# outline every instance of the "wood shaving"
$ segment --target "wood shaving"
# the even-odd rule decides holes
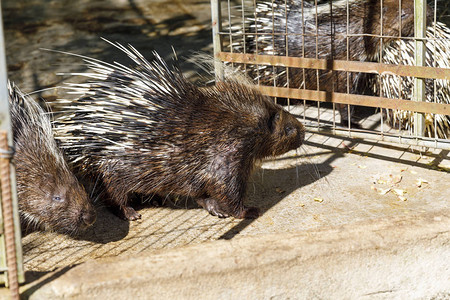
[[[392,183],[395,184],[399,183],[399,181],[400,183],[402,179],[402,175],[396,175],[394,176],[390,175],[392,179]]]
[[[419,188],[423,186],[422,185],[425,183],[428,184],[428,181],[424,179],[420,178],[419,177],[416,181],[417,188],[418,186]]]
[[[384,195],[388,193],[391,189],[391,188],[384,189],[378,188],[377,191],[380,195]]]
[[[393,189],[393,191],[396,195],[401,196],[403,196],[406,192],[405,190],[401,189]]]

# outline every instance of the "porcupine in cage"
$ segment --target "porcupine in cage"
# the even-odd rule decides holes
[[[244,29],[247,34],[245,39],[234,39],[232,47],[234,52],[242,52],[269,55],[284,55],[311,58],[379,62],[410,65],[414,63],[413,40],[403,41],[396,37],[414,37],[414,0],[401,0],[401,10],[399,14],[399,0],[384,0],[381,23],[381,4],[379,0],[371,1],[367,0],[355,1],[340,0],[315,6],[313,1],[272,1],[257,2],[254,17],[247,18]],[[323,91],[358,94],[377,94],[379,90],[379,78],[372,74],[339,72],[266,66],[248,66],[246,68],[253,79],[263,85],[288,86],[292,88],[318,89]],[[450,67],[450,61],[444,49],[450,49],[450,31],[443,23],[432,23],[432,10],[428,9],[428,37],[434,36],[434,28],[436,28],[436,43],[427,43],[427,66]],[[436,129],[439,137],[447,137],[449,121],[447,116],[428,114],[426,118],[426,134],[430,135]],[[436,90],[436,102],[449,103],[448,81],[436,80],[436,89],[432,80],[427,80],[427,101],[434,101],[434,90]],[[384,96],[394,98],[400,95],[399,76],[381,76],[381,84]],[[413,121],[413,114],[408,112],[388,111],[388,119],[394,125],[401,124],[403,128],[410,128]],[[402,99],[410,99],[413,83],[412,78],[406,78],[402,83]],[[342,125],[346,125],[348,121],[347,105],[338,105]],[[239,28],[238,31],[244,32],[236,23],[233,28]],[[352,116],[352,125],[358,127]],[[434,46],[437,54],[433,56]],[[383,34],[383,39],[377,36]]]
[[[450,30],[444,23],[436,22],[427,27],[426,37],[430,40],[426,42],[426,66],[431,67],[450,68],[450,58],[448,55],[448,49],[450,49]],[[385,63],[399,65],[415,65],[414,52],[415,46],[413,40],[398,40],[390,43],[383,50],[382,62]],[[383,97],[391,98],[412,99],[414,82],[413,77],[404,77],[392,75],[381,75],[381,88]],[[446,138],[450,137],[450,119],[448,115],[426,113],[424,118],[425,122],[425,136],[431,137]],[[448,80],[440,79],[425,79],[426,97],[424,101],[448,104],[450,103],[450,88]],[[387,110],[387,119],[393,126],[411,131],[413,130],[414,118],[414,113],[410,111],[396,110]],[[378,82],[371,85],[375,93],[377,94],[380,86]]]

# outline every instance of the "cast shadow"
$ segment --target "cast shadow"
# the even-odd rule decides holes
[[[111,212],[108,208],[104,206],[97,207],[97,219],[95,223],[85,231],[73,238],[78,240],[94,242],[98,244],[106,244],[110,242],[118,241],[122,239],[128,235],[130,228],[130,221],[124,220],[118,217]],[[112,227],[115,230],[111,230]]]
[[[296,166],[284,169],[260,169],[256,170],[252,177],[247,193],[247,200],[246,205],[259,207],[260,212],[260,217],[266,212],[279,203],[286,197],[296,190],[313,183],[329,175],[333,170],[329,163],[313,164],[304,162]],[[231,229],[223,234],[219,239],[231,239],[244,229],[255,221],[254,219],[243,219]],[[283,160],[282,157],[277,160]]]
[[[302,162],[295,165],[289,164],[290,166],[286,168],[277,169],[257,168],[254,172],[249,180],[246,196],[244,203],[247,206],[257,207],[260,213],[260,217],[273,207],[278,204],[289,195],[296,190],[313,183],[329,175],[333,170],[329,163],[313,164],[299,157],[293,158],[302,160]],[[134,206],[137,209],[150,206],[161,206],[175,210],[198,209],[200,208],[195,199],[184,197],[174,197],[140,196],[136,202],[142,201]],[[255,219],[241,219],[239,223],[220,237],[220,239],[231,239],[241,231],[255,221]],[[286,158],[280,157],[271,160],[280,162],[293,159],[292,157]],[[216,217],[210,216],[210,218],[218,218]]]
[[[25,274],[27,289],[23,291],[20,296],[20,300],[26,300],[30,298],[35,292],[45,285],[49,283],[58,278],[77,265],[72,266],[68,266],[60,269],[56,271],[26,271]],[[44,279],[41,279],[50,273],[53,273]]]

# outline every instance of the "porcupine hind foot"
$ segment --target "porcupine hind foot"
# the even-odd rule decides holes
[[[141,219],[142,215],[137,212],[130,206],[115,206],[111,207],[112,212],[117,216],[122,219],[130,221],[135,221],[139,219]]]
[[[223,208],[221,208],[219,203],[216,199],[212,198],[202,198],[200,199],[196,199],[197,203],[205,209],[212,215],[221,218],[226,218],[232,216],[239,219],[244,219],[242,218],[251,219],[255,219],[259,217],[259,212],[258,208],[254,207],[246,207],[242,205],[238,213],[230,213],[226,212]]]
[[[338,109],[341,117],[341,120],[340,125],[343,127],[348,127],[349,125],[349,111],[348,105],[342,104],[337,104]],[[354,118],[354,107],[350,106],[350,124],[351,128],[356,129],[360,129],[361,127],[359,123]]]

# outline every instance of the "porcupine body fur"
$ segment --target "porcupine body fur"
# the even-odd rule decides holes
[[[132,45],[127,48],[117,43],[116,47],[127,54],[134,62],[134,66],[127,67],[117,63],[112,64],[88,58],[84,59],[91,72],[82,74],[90,79],[86,84],[71,84],[70,89],[83,96],[74,101],[60,101],[61,108],[65,113],[56,120],[56,131],[61,145],[65,150],[78,173],[101,178],[107,194],[106,201],[118,209],[121,216],[132,221],[141,216],[129,206],[129,196],[134,193],[150,195],[155,194],[163,196],[176,195],[192,197],[213,215],[221,217],[254,218],[258,216],[258,209],[243,205],[248,179],[256,161],[265,157],[278,155],[299,147],[304,139],[304,126],[293,116],[252,87],[232,80],[225,82],[217,82],[215,86],[199,87],[189,82],[182,74],[177,65],[171,68],[155,53],[155,60],[149,63]]]
[[[245,42],[246,53],[300,57],[336,60],[365,61],[374,62],[379,61],[382,47],[399,37],[412,37],[414,33],[414,0],[402,0],[400,9],[398,0],[383,0],[383,11],[379,0],[364,0],[360,1],[348,0],[340,0],[322,4],[315,7],[314,3],[307,1],[281,1],[275,0],[258,2],[255,16],[245,30],[249,37],[242,41],[234,42],[234,51],[241,52]],[[261,66],[257,68],[247,67],[251,77],[261,84],[268,85],[285,86],[332,92],[363,94],[373,93],[373,87],[368,84],[375,82],[374,75],[363,73],[352,73],[348,77],[346,72],[308,69],[287,68]],[[341,115],[341,124],[346,125],[348,120],[347,105],[338,105]],[[386,36],[382,39],[376,36],[382,34]],[[347,50],[347,35],[349,49]],[[250,34],[257,33],[257,37]],[[286,40],[286,32],[289,36]]]
[[[95,211],[83,187],[70,170],[61,151],[57,146],[49,117],[39,105],[30,97],[22,93],[12,82],[8,86],[13,136],[13,143],[15,150],[14,161],[16,169],[16,174],[19,209],[22,224],[25,230],[42,228],[73,235],[78,233],[95,223],[96,215]]]

